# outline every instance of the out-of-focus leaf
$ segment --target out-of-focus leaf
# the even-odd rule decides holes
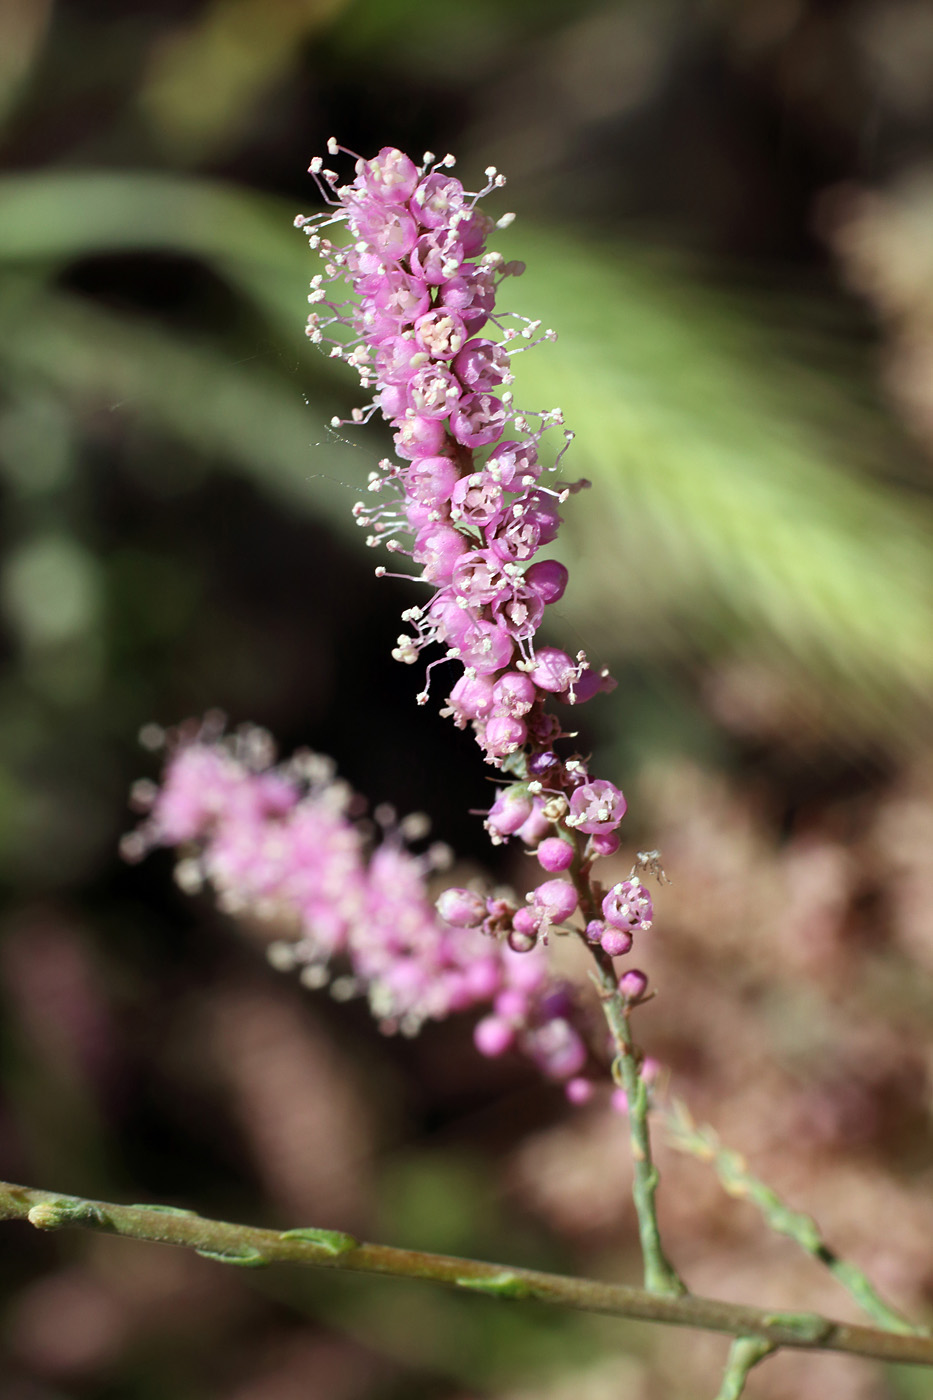
[[[4,119],[14,104],[31,70],[37,54],[45,39],[53,7],[53,0],[5,0],[0,9],[0,122]]]
[[[374,459],[326,436],[325,410],[310,406],[296,385],[260,365],[237,365],[218,352],[183,341],[170,333],[62,293],[31,293],[27,296],[0,298],[0,362],[39,377],[79,404],[84,414],[96,407],[102,414],[133,414],[211,457],[222,459],[260,480],[263,487],[328,518],[345,531],[350,528],[351,484],[356,491]]]
[[[0,261],[18,265],[60,265],[93,255],[144,250],[170,250],[201,258],[259,302],[292,340],[303,340],[301,289],[317,269],[300,234],[291,226],[293,213],[280,201],[198,178],[129,173],[71,171],[10,176],[0,180]],[[316,203],[309,188],[308,208]]]
[[[6,562],[0,582],[0,600],[6,615],[29,646],[42,647],[79,637],[93,629],[99,609],[99,585],[95,560],[91,554],[66,536],[49,534],[29,542],[13,552]]]
[[[453,87],[464,87],[476,81],[478,75],[500,67],[503,52],[516,43],[535,44],[548,29],[567,23],[568,7],[560,0],[513,0],[506,6],[498,0],[474,0],[468,7],[457,0],[436,0],[428,7],[420,0],[358,0],[348,9],[330,38],[337,51],[358,57],[375,58],[381,68],[389,62],[395,70],[404,74],[429,72],[434,82],[441,78]],[[600,6],[600,0],[577,0],[573,17]]]
[[[201,160],[229,146],[254,126],[256,104],[298,61],[301,44],[313,33],[332,22],[349,0],[213,0],[195,22],[164,35],[155,52],[137,99],[169,154],[184,161]]]
[[[896,697],[926,708],[933,680],[930,501],[883,487],[864,472],[880,443],[897,447],[897,438],[824,370],[797,368],[750,322],[725,314],[712,293],[652,270],[645,260],[526,230],[509,242],[528,259],[528,275],[503,298],[560,329],[560,342],[517,360],[517,401],[539,409],[559,404],[578,435],[564,472],[592,477],[595,490],[573,497],[563,512],[578,555],[574,581],[562,608],[572,624],[606,651],[677,648],[698,654],[739,649],[794,668],[831,690],[843,718],[879,720]]]

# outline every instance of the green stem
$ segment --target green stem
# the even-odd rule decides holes
[[[775,1350],[775,1346],[764,1337],[746,1336],[736,1338],[731,1346],[719,1393],[716,1400],[738,1400],[743,1393],[748,1375],[752,1368]]]
[[[846,1324],[811,1313],[782,1313],[695,1296],[665,1296],[616,1284],[360,1242],[340,1232],[308,1228],[282,1232],[207,1219],[192,1212],[151,1205],[122,1205],[94,1201],[0,1182],[0,1219],[27,1221],[40,1230],[75,1227],[190,1248],[212,1260],[253,1268],[281,1262],[354,1272],[423,1279],[505,1299],[526,1299],[602,1314],[706,1330],[738,1337],[759,1337],[774,1346],[846,1353],[885,1361],[933,1366],[933,1336],[901,1334]]]
[[[826,1244],[816,1223],[809,1215],[788,1208],[773,1190],[751,1174],[743,1157],[738,1153],[722,1146],[715,1131],[709,1126],[697,1127],[683,1104],[676,1101],[665,1117],[669,1141],[674,1148],[712,1164],[725,1190],[734,1197],[747,1199],[758,1208],[771,1229],[792,1239],[806,1252],[828,1268],[868,1316],[888,1330],[906,1335],[922,1331],[883,1300],[864,1273],[854,1265],[840,1258]]]
[[[611,959],[600,951],[596,951],[601,1000],[617,1053],[612,1073],[626,1094],[631,1148],[634,1166],[633,1191],[643,1258],[645,1287],[652,1292],[675,1295],[686,1293],[686,1287],[664,1252],[657,1217],[656,1202],[659,1174],[653,1160],[648,1119],[649,1100],[647,1086],[641,1074],[641,1058],[632,1041],[627,1008],[619,991]]]
[[[611,957],[600,948],[586,943],[596,963],[595,980],[616,1051],[612,1075],[626,1095],[631,1148],[634,1168],[633,1191],[643,1262],[645,1288],[651,1293],[678,1296],[687,1292],[686,1286],[665,1254],[660,1236],[655,1199],[660,1176],[653,1160],[648,1119],[649,1101],[647,1087],[641,1075],[641,1056],[632,1039],[626,1002],[620,992]],[[584,922],[598,915],[597,902],[589,881],[589,871],[577,858],[572,869]]]

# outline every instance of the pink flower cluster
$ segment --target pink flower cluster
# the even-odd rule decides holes
[[[530,1056],[544,1073],[562,1082],[576,1076],[587,1060],[587,1048],[573,1023],[574,1009],[567,992],[551,979],[543,949],[522,957],[501,934],[510,927],[515,909],[505,898],[490,899],[461,890],[461,907],[440,918],[426,888],[427,878],[450,859],[446,848],[435,846],[422,856],[411,853],[405,838],[424,834],[424,818],[395,823],[390,813],[376,809],[383,840],[372,850],[373,823],[361,820],[363,804],[335,774],[332,761],[306,751],[275,767],[272,741],[264,731],[248,727],[225,739],[215,725],[178,731],[172,740],[161,787],[145,782],[134,789],[134,803],[148,812],[142,824],[124,840],[124,855],[137,860],[155,846],[180,847],[177,880],[189,893],[210,885],[224,911],[283,922],[294,937],[270,944],[272,963],[284,970],[299,969],[306,986],[328,985],[338,998],[365,994],[383,1030],[414,1034],[424,1021],[471,1009],[487,1008],[475,1031],[476,1044],[485,1055],[499,1055],[514,1046]]]
[[[485,822],[494,843],[517,836],[535,851],[546,874],[579,873],[597,857],[616,851],[626,799],[611,782],[590,778],[584,758],[557,751],[566,733],[546,702],[579,703],[614,684],[607,672],[592,671],[583,651],[572,657],[556,647],[534,644],[545,608],[564,594],[568,570],[556,560],[535,558],[559,532],[558,506],[585,483],[544,485],[545,472],[554,473],[573,435],[569,433],[550,467],[542,459],[542,439],[549,428],[564,426],[560,409],[524,413],[515,408],[511,391],[513,356],[531,343],[554,336],[537,322],[496,312],[496,295],[503,278],[525,270],[485,247],[494,222],[478,209],[478,200],[505,183],[491,166],[483,190],[470,194],[450,172],[455,160],[426,154],[420,167],[397,149],[385,148],[371,161],[356,157],[355,178],[346,185],[317,158],[310,166],[329,208],[323,213],[295,220],[324,261],[324,272],[312,279],[307,334],[354,367],[373,398],[351,421],[366,422],[377,409],[393,426],[398,462],[384,460],[369,482],[379,502],[354,508],[371,544],[410,555],[432,592],[431,600],[402,614],[412,630],[399,637],[393,655],[412,664],[429,643],[440,643],[444,659],[462,667],[443,710],[461,727],[471,724],[487,761],[516,780],[501,791]],[[542,882],[512,928],[518,940],[532,940],[574,913],[579,902],[575,886],[565,879]],[[334,241],[327,231],[342,225],[349,237]],[[344,149],[330,141],[332,156]]]

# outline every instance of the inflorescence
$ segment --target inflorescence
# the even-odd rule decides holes
[[[216,717],[153,739],[169,751],[162,784],[137,783],[132,800],[147,817],[123,842],[124,856],[135,861],[157,846],[179,848],[175,879],[189,894],[210,886],[224,911],[281,926],[283,937],[269,945],[270,961],[281,971],[298,970],[305,986],[330,988],[337,1000],[365,995],[383,1031],[414,1035],[424,1022],[483,1007],[487,1013],[475,1029],[476,1044],[488,1056],[518,1047],[550,1078],[573,1082],[588,1061],[587,1047],[573,1023],[577,1012],[568,989],[553,980],[543,948],[524,955],[496,934],[511,926],[516,902],[503,894],[487,898],[463,890],[441,918],[427,889],[432,875],[450,864],[450,851],[438,843],[415,855],[409,844],[427,834],[427,819],[418,815],[398,821],[390,808],[377,808],[371,821],[365,818],[365,803],[337,776],[331,759],[306,751],[277,766],[272,737],[253,726],[225,736]]]
[[[547,702],[580,703],[615,684],[606,671],[594,671],[582,650],[575,656],[535,641],[545,608],[563,595],[569,572],[559,561],[535,557],[558,536],[560,504],[588,482],[542,484],[557,470],[571,440],[559,408],[528,413],[514,407],[511,389],[513,355],[554,334],[538,322],[496,310],[496,295],[502,282],[525,268],[485,249],[492,230],[512,222],[508,213],[495,225],[477,203],[506,182],[491,166],[483,190],[470,194],[450,172],[455,158],[425,154],[421,167],[397,149],[385,148],[371,161],[356,157],[355,178],[346,185],[317,158],[310,167],[328,207],[323,213],[295,220],[325,264],[310,286],[309,338],[353,366],[374,397],[350,421],[364,423],[378,410],[392,425],[398,461],[384,460],[368,485],[380,501],[353,508],[371,543],[411,557],[433,596],[402,615],[412,630],[398,638],[394,657],[411,664],[431,642],[444,648],[427,672],[446,660],[462,668],[442,710],[461,728],[471,724],[487,762],[511,777],[485,818],[495,844],[516,836],[534,850],[546,874],[586,874],[595,858],[616,852],[626,798],[610,781],[591,778],[584,757],[560,752],[569,735]],[[588,938],[613,956],[628,950],[633,932],[650,926],[651,901],[636,878],[616,887],[597,911],[585,910]],[[512,944],[530,946],[579,910],[579,880],[544,880],[513,922]],[[549,467],[542,461],[543,439],[552,428],[562,429],[563,443]],[[330,140],[331,156],[345,150]]]
[[[287,915],[298,927],[298,941],[273,946],[273,960],[341,996],[364,990],[384,1028],[413,1031],[426,1019],[492,1003],[476,1030],[476,1045],[489,1056],[519,1044],[577,1100],[588,1096],[586,1044],[573,1024],[568,993],[550,980],[540,947],[580,916],[579,934],[604,961],[630,952],[635,934],[651,927],[652,901],[636,872],[607,891],[591,875],[595,860],[616,853],[627,800],[611,781],[594,778],[550,702],[578,705],[615,684],[606,670],[594,671],[585,655],[535,643],[545,608],[563,595],[569,571],[556,560],[537,557],[558,535],[561,505],[588,482],[551,483],[572,439],[559,410],[519,411],[510,390],[514,355],[555,334],[534,321],[496,309],[498,287],[525,267],[485,248],[496,225],[477,206],[505,180],[491,167],[483,190],[470,194],[450,172],[455,159],[426,154],[420,167],[392,147],[368,161],[356,156],[355,178],[346,185],[317,158],[310,166],[328,208],[296,221],[325,265],[311,283],[308,337],[353,367],[373,398],[349,420],[364,424],[377,410],[393,425],[397,461],[383,460],[368,482],[375,501],[353,507],[370,545],[409,557],[432,593],[427,604],[407,608],[393,655],[409,665],[431,644],[441,645],[417,702],[426,704],[431,672],[444,661],[460,668],[441,712],[472,732],[502,784],[484,822],[493,844],[519,839],[536,856],[544,876],[524,901],[475,888],[447,888],[432,906],[424,885],[437,862],[408,850],[404,825],[387,829],[380,844],[370,851],[351,796],[324,759],[306,754],[274,768],[267,737],[252,729],[231,740],[211,728],[175,734],[162,790],[136,792],[151,808],[147,822],[127,840],[131,857],[154,845],[187,845],[178,876],[187,888],[210,882],[226,909]],[[645,974],[630,968],[617,982],[626,1005],[646,997]],[[549,463],[545,436],[556,428],[563,435]],[[350,966],[346,975],[331,979],[335,957]]]

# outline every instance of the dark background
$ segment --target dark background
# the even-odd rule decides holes
[[[519,1063],[481,1061],[464,1023],[429,1027],[416,1042],[382,1039],[360,1006],[333,1005],[267,970],[257,938],[174,888],[168,856],[128,869],[116,857],[130,781],[155,769],[135,738],[145,722],[171,723],[214,706],[329,754],[369,799],[431,812],[436,833],[479,864],[493,860],[475,816],[488,788],[473,743],[412,701],[421,679],[389,661],[406,587],[375,579],[348,510],[387,439],[375,424],[346,438],[326,426],[357,401],[349,373],[313,351],[301,334],[311,261],[291,219],[315,206],[307,165],[331,134],[368,156],[384,144],[454,153],[468,187],[491,162],[510,177],[490,211],[521,216],[496,245],[529,265],[509,304],[556,327],[561,339],[520,361],[519,402],[562,408],[578,435],[571,460],[594,486],[568,503],[562,549],[573,581],[551,624],[553,640],[610,663],[621,684],[583,715],[597,767],[628,792],[627,847],[661,846],[675,883],[660,899],[650,959],[662,996],[643,1014],[642,1035],[683,1095],[904,1306],[923,1312],[932,1290],[930,1029],[933,1006],[930,503],[933,438],[933,11],[925,0],[644,0],[571,4],[566,0],[180,0],[162,4],[7,0],[0,12],[0,532],[0,868],[5,898],[0,947],[0,1172],[9,1179],[108,1198],[167,1200],[238,1220],[347,1227],[392,1242],[635,1279],[623,1127],[603,1101],[576,1111]],[[724,1344],[357,1279],[238,1272],[155,1248],[8,1227],[2,1236],[2,1394],[16,1400],[269,1400],[492,1396],[520,1400],[712,1395]],[[696,1287],[783,1307],[852,1310],[787,1243],[774,1243],[696,1167],[662,1151],[664,1221],[678,1260]],[[933,1394],[922,1375],[827,1359],[781,1357],[752,1378],[748,1394],[864,1400]],[[496,869],[521,886],[522,858],[504,849]]]

